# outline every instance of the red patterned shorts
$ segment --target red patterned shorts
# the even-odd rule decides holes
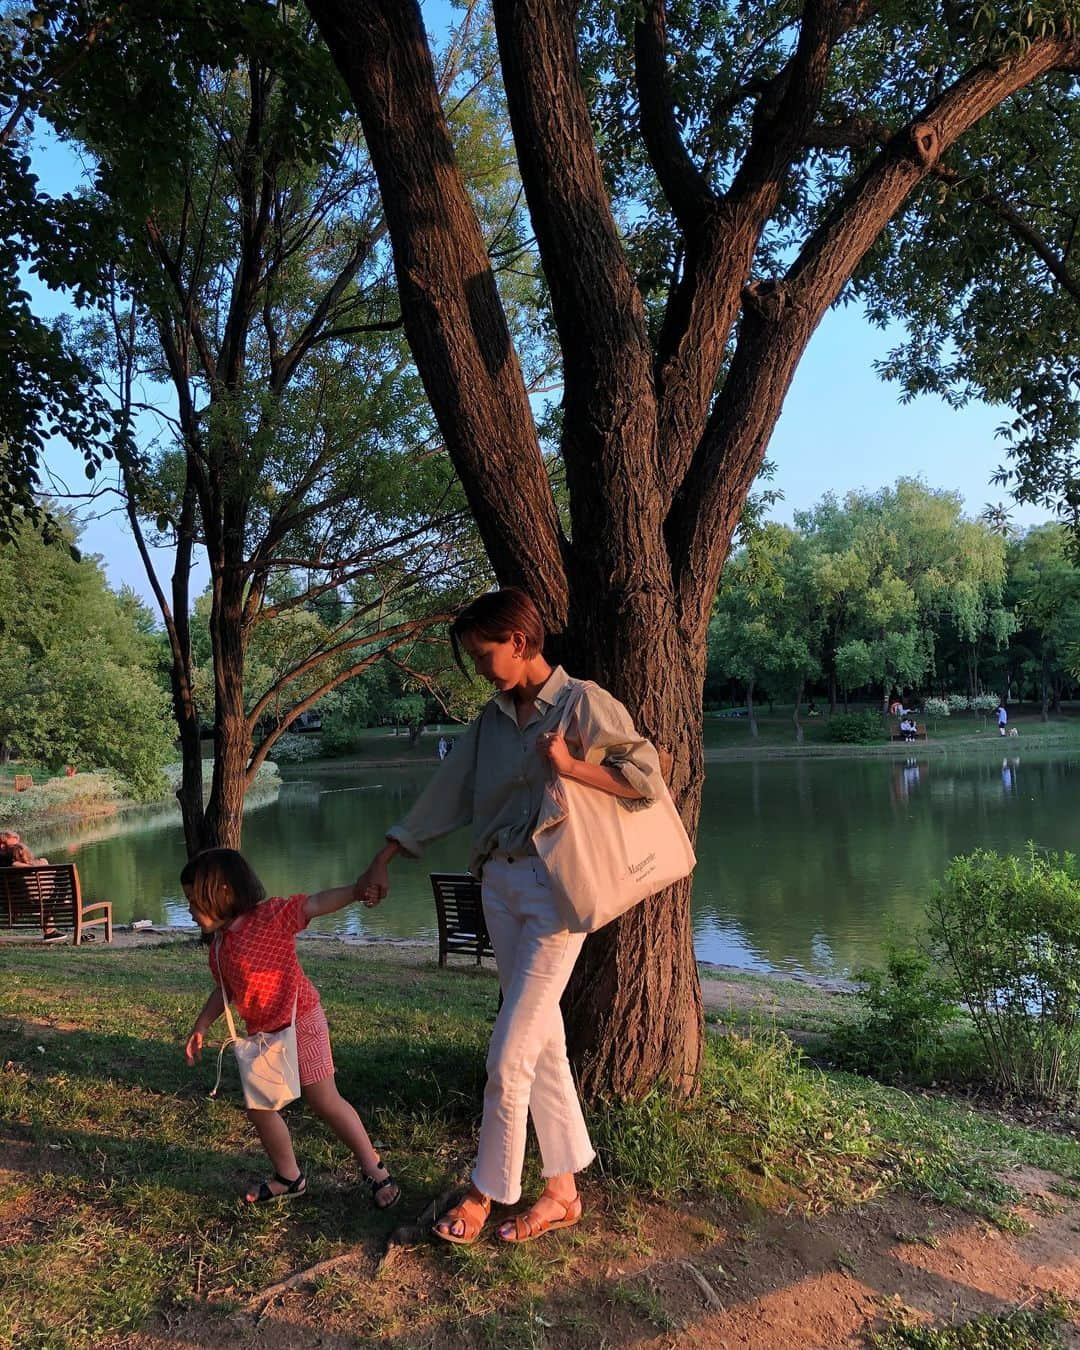
[[[321,1003],[306,1013],[296,1015],[297,1054],[300,1082],[302,1087],[318,1082],[333,1075],[335,1071],[332,1054],[327,1021]]]

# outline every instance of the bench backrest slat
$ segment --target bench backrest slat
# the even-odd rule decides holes
[[[82,903],[77,869],[73,863],[34,867],[0,867],[0,922],[6,921],[9,927],[38,925],[73,927],[76,912]]]

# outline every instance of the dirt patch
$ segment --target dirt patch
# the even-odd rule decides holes
[[[261,1311],[197,1304],[122,1343],[139,1349],[231,1343],[265,1347],[445,1346],[461,1347],[535,1345],[566,1350],[579,1346],[692,1347],[761,1349],[860,1346],[894,1319],[943,1325],[1061,1298],[1080,1303],[1080,1204],[1053,1195],[1054,1176],[1025,1167],[1006,1178],[1025,1194],[1019,1213],[1032,1227],[1024,1236],[1007,1235],[981,1221],[911,1197],[893,1195],[853,1210],[827,1215],[749,1213],[696,1204],[680,1211],[659,1207],[593,1208],[579,1230],[552,1237],[528,1250],[532,1264],[511,1270],[512,1255],[498,1248],[491,1231],[466,1255],[425,1244],[402,1249],[377,1274],[378,1252],[361,1250],[324,1280],[287,1293]],[[1080,1322],[1073,1320],[1061,1331],[1064,1344],[1080,1348]]]

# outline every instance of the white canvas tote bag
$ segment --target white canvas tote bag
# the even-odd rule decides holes
[[[289,1026],[274,1032],[241,1036],[237,1034],[226,989],[220,977],[222,955],[218,946],[218,971],[229,1035],[219,1049],[216,1082],[209,1096],[216,1096],[220,1086],[224,1050],[231,1044],[237,1061],[246,1106],[250,1109],[278,1110],[301,1095],[296,1038],[296,1003]]]
[[[661,783],[659,792],[649,805],[629,810],[613,794],[552,774],[532,842],[546,866],[570,931],[594,932],[650,896],[690,874],[696,863],[694,851],[667,787]],[[563,734],[576,713],[585,683],[570,697],[559,726]]]

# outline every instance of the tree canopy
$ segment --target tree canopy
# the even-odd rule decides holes
[[[33,523],[26,521],[0,549],[0,745],[17,747],[23,757],[56,769],[65,764],[110,770],[137,798],[148,798],[165,790],[162,768],[174,756],[167,699],[158,678],[159,645],[148,631],[147,611],[131,593],[117,597],[109,588],[97,558],[74,559],[65,544],[74,545],[77,537],[72,521],[55,511],[53,517],[65,532],[60,539],[48,544]]]

